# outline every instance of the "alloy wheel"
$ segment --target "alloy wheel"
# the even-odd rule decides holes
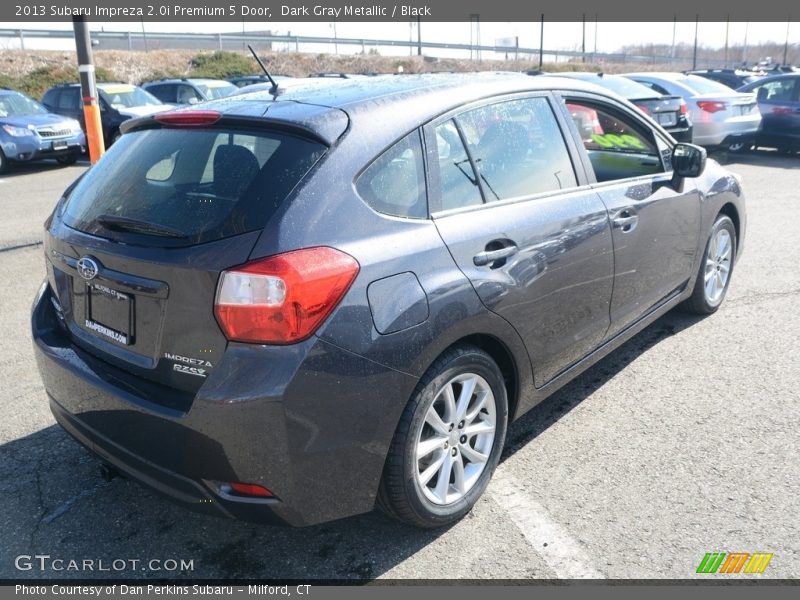
[[[704,282],[706,298],[710,304],[715,305],[721,301],[729,279],[733,249],[731,234],[725,228],[720,228],[710,240],[706,260],[704,278]]]

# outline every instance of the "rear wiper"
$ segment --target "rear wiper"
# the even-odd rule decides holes
[[[183,231],[163,225],[126,217],[111,215],[100,215],[92,221],[110,230],[134,232],[166,237],[181,238],[187,237]]]

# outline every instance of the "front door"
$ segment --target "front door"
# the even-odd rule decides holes
[[[695,264],[699,235],[701,197],[693,181],[685,179],[679,189],[674,189],[669,159],[671,151],[669,143],[655,136],[652,129],[625,110],[595,98],[575,97],[567,100],[566,106],[578,130],[597,182],[593,186],[607,208],[611,224],[615,261],[614,287],[610,311],[611,326],[606,337],[611,337],[682,290],[690,278]]]
[[[468,110],[426,128],[434,222],[460,269],[470,280],[485,306],[511,323],[523,338],[533,363],[536,385],[542,386],[599,345],[608,329],[613,276],[613,251],[607,211],[596,192],[585,183],[583,171],[574,169],[567,146],[576,147],[562,132],[567,120],[553,109],[554,99],[546,94],[497,102]]]

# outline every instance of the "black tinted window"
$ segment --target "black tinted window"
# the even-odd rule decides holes
[[[165,84],[163,85],[157,85],[149,87],[145,90],[147,91],[163,102],[175,103],[176,99],[176,90],[177,86],[173,84]]]
[[[324,151],[324,145],[280,133],[185,129],[153,129],[127,134],[115,143],[99,163],[89,170],[72,192],[64,209],[64,220],[69,226],[104,237],[121,238],[132,236],[131,242],[153,245],[184,245],[222,238],[261,228]]]
[[[79,109],[80,99],[80,88],[66,88],[61,91],[57,108],[63,110],[68,110],[73,111]]]
[[[357,189],[360,196],[376,211],[391,215],[403,217],[422,218],[427,217],[427,205],[422,150],[419,132],[415,131],[404,138],[385,152],[362,173],[357,182]]]
[[[497,103],[461,114],[457,119],[466,140],[468,149],[479,172],[481,185],[487,202],[559,190],[576,186],[576,178],[566,145],[548,100],[540,97]]]

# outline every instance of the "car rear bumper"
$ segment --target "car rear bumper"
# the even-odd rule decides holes
[[[43,139],[36,136],[29,136],[4,140],[2,142],[2,149],[5,156],[10,160],[22,162],[47,158],[51,158],[84,152],[86,147],[86,139],[82,132],[71,137],[54,140]]]
[[[694,143],[705,146],[716,146],[736,142],[748,141],[754,139],[761,125],[761,116],[758,114],[733,117],[723,121],[705,121],[701,118],[694,120]]]
[[[693,127],[689,126],[690,127],[676,128],[667,128],[668,133],[678,142],[687,142],[691,143],[693,140]]]
[[[184,414],[155,401],[159,387],[152,383],[150,397],[125,381],[124,374],[72,344],[51,304],[49,288],[44,285],[33,308],[32,328],[36,358],[55,418],[68,433],[116,469],[195,511],[255,521],[305,526],[372,510],[388,447],[401,412],[418,379],[379,365],[316,338],[282,348],[232,344]],[[235,498],[220,492],[216,482],[256,483],[275,493],[275,499]]]

